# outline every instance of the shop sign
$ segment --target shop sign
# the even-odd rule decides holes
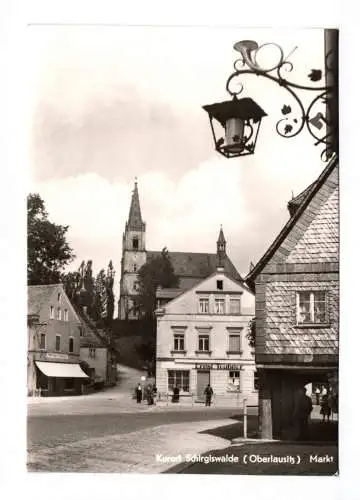
[[[70,357],[66,354],[56,353],[45,353],[45,358],[50,359],[68,360],[69,358]]]
[[[233,370],[241,370],[241,364],[237,364],[217,363],[195,363],[195,369],[202,370],[228,370],[226,371]]]

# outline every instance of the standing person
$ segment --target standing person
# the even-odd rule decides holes
[[[153,394],[153,389],[150,383],[147,387],[147,399],[148,405],[152,405],[154,403]]]
[[[325,394],[322,396],[320,413],[322,416],[323,417],[322,422],[325,422],[326,416],[327,418],[327,422],[329,422],[329,420],[331,413],[331,408],[328,395],[326,394]]]
[[[320,390],[319,386],[317,386],[315,392],[316,401],[316,405],[319,405],[320,403]]]
[[[298,391],[298,395],[295,401],[295,405],[293,417],[294,422],[298,425],[298,440],[302,441],[308,439],[308,431],[309,419],[311,412],[313,408],[311,399],[306,393],[306,388],[304,387]]]
[[[139,383],[136,389],[136,400],[138,404],[140,404],[142,400],[142,391],[141,384]]]
[[[173,393],[172,402],[177,403],[179,402],[179,392],[180,392],[179,388],[175,385],[173,389]]]
[[[205,406],[211,406],[211,399],[213,394],[213,390],[210,385],[211,384],[208,384],[204,391],[205,397]]]

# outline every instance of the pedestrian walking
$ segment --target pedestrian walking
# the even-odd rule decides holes
[[[307,439],[308,437],[309,417],[313,408],[311,399],[306,393],[306,388],[304,387],[299,390],[295,401],[295,405],[293,417],[293,420],[298,429],[298,435],[297,439],[303,441]]]
[[[211,384],[208,384],[204,391],[205,397],[205,406],[211,406],[211,401],[213,394],[213,390],[210,385]]]
[[[319,386],[317,386],[315,392],[316,401],[316,405],[319,405],[320,403],[320,394],[321,392]]]
[[[179,392],[180,392],[179,388],[175,385],[173,389],[173,393],[172,400],[173,403],[178,403],[179,401]]]
[[[327,394],[327,393],[322,396],[320,413],[322,416],[322,422],[325,422],[327,417],[327,421],[328,423],[330,418],[331,412],[331,408],[329,398]]]
[[[142,400],[142,390],[140,382],[137,387],[135,393],[136,391],[136,400],[138,404],[140,404]]]

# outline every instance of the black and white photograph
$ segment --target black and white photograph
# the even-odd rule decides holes
[[[236,28],[187,26],[51,25],[27,26],[29,108],[30,112],[27,208],[27,471],[32,472],[330,476],[338,475],[339,368],[339,285],[338,30],[333,28]]]

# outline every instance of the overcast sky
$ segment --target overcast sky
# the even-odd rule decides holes
[[[29,192],[38,192],[44,200],[51,220],[69,226],[68,238],[78,257],[69,269],[77,268],[81,260],[93,259],[95,272],[105,266],[111,258],[117,271],[116,282],[120,280],[121,239],[128,213],[134,179],[137,175],[143,217],[147,224],[147,250],[159,250],[165,246],[171,251],[215,252],[219,226],[223,224],[228,253],[241,274],[248,272],[250,262],[256,263],[288,219],[287,202],[314,181],[325,165],[320,160],[321,149],[313,145],[314,141],[305,131],[295,139],[283,139],[276,134],[275,126],[284,104],[295,105],[289,94],[271,82],[252,76],[244,77],[245,95],[250,95],[267,113],[260,130],[255,156],[227,160],[214,151],[208,118],[201,106],[227,99],[225,84],[238,53],[233,50],[233,44],[242,39],[256,39],[259,44],[272,41],[281,45],[286,55],[297,47],[290,57],[295,69],[288,76],[298,82],[306,82],[309,70],[323,66],[323,30],[294,30],[202,28],[59,26],[33,26],[28,28],[29,98],[30,108],[29,144]]]

